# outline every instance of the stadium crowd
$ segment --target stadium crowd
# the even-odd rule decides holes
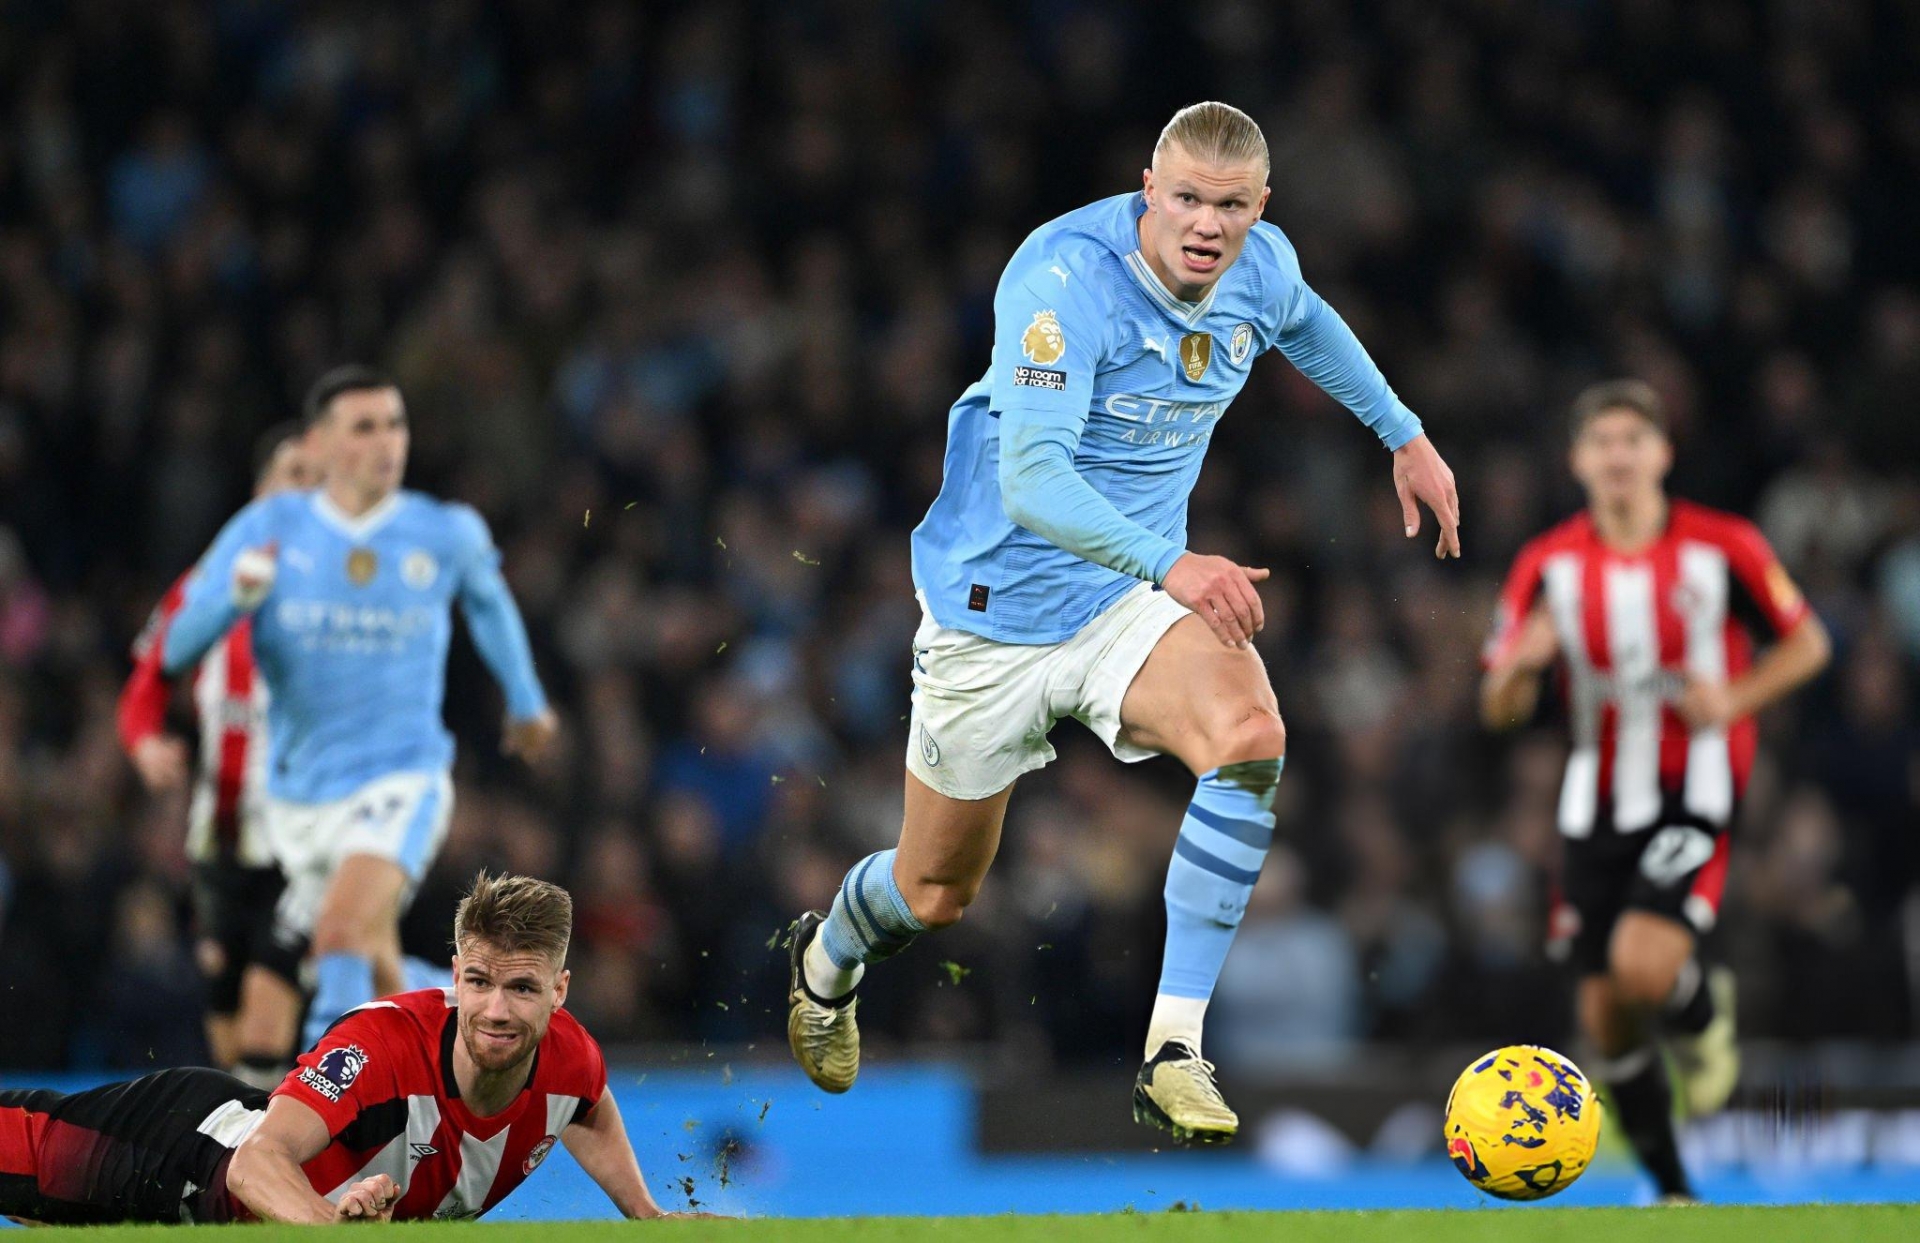
[[[1920,4],[1632,0],[1602,3],[892,4],[884,0],[494,1],[0,2],[0,652],[0,976],[11,1012],[0,1065],[135,1068],[201,1058],[178,801],[145,797],[115,743],[112,707],[145,611],[247,494],[250,448],[328,364],[366,359],[400,378],[414,423],[413,479],[488,516],[563,721],[561,755],[530,776],[497,755],[500,705],[470,649],[457,645],[447,715],[462,744],[453,835],[411,921],[432,951],[454,888],[482,862],[567,883],[581,903],[571,1006],[604,1041],[756,1041],[777,1055],[786,966],[770,942],[854,860],[897,834],[913,602],[905,538],[937,487],[947,406],[985,367],[999,267],[1029,229],[1092,198],[1133,188],[1161,121],[1179,104],[1217,96],[1249,109],[1273,143],[1273,220],[1460,472],[1466,560],[1443,564],[1401,533],[1384,452],[1280,359],[1265,361],[1219,431],[1191,513],[1192,546],[1272,567],[1261,638],[1291,735],[1276,845],[1215,1004],[1209,1052],[1242,1068],[1331,1063],[1364,1040],[1563,1038],[1565,989],[1541,954],[1561,748],[1550,727],[1492,740],[1475,723],[1476,662],[1499,579],[1520,543],[1579,503],[1564,469],[1566,399],[1586,380],[1628,372],[1657,384],[1677,422],[1676,493],[1756,516],[1837,637],[1834,671],[1764,721],[1763,762],[1748,796],[1720,949],[1742,971],[1745,1031],[1780,1038],[1912,1036],[1920,934],[1912,825],[1920,784],[1920,241],[1909,206],[1920,196]],[[1155,985],[1165,864],[1190,781],[1167,760],[1124,771],[1068,723],[1058,765],[1021,783],[996,876],[970,914],[862,1004],[870,1046],[972,1039],[1062,1062],[1132,1056]]]

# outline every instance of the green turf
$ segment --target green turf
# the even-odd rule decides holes
[[[1428,1243],[1739,1243],[1813,1240],[1822,1243],[1875,1243],[1920,1239],[1920,1205],[1850,1206],[1712,1207],[1666,1209],[1555,1209],[1546,1207],[1434,1211],[1270,1213],[1167,1212],[1087,1216],[959,1218],[897,1218],[646,1223],[593,1222],[413,1223],[392,1227],[412,1239],[431,1232],[447,1242],[536,1238],[542,1243],[608,1243],[663,1231],[677,1243],[1005,1243],[1102,1243],[1139,1240],[1143,1243],[1371,1243],[1406,1240]],[[117,1227],[65,1232],[101,1243],[136,1235],[146,1240],[177,1227]],[[247,1240],[314,1239],[307,1229],[259,1226],[236,1228]],[[37,1243],[56,1237],[41,1231],[30,1237]]]

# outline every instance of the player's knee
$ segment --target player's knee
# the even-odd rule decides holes
[[[924,881],[909,888],[904,895],[916,919],[929,930],[948,927],[960,921],[966,908],[977,897],[978,886],[947,882]]]
[[[1284,724],[1277,710],[1261,705],[1248,707],[1217,739],[1214,767],[1280,759],[1285,756],[1286,734]]]
[[[1654,1010],[1664,1004],[1673,991],[1677,972],[1673,965],[1659,959],[1632,953],[1616,953],[1610,963],[1609,971],[1613,994],[1621,1005],[1642,1011]]]

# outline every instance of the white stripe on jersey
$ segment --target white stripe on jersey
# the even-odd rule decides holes
[[[414,1095],[407,1098],[407,1128],[373,1154],[358,1170],[324,1195],[329,1202],[336,1203],[354,1183],[384,1172],[392,1178],[403,1196],[407,1190],[414,1167],[421,1159],[420,1148],[429,1146],[442,1121],[437,1099],[434,1095]]]
[[[547,1135],[560,1136],[564,1128],[572,1122],[581,1103],[581,1098],[552,1094],[548,1098]]]
[[[1565,772],[1558,811],[1558,826],[1564,836],[1582,838],[1592,834],[1597,814],[1599,704],[1585,640],[1582,604],[1582,562],[1577,553],[1551,555],[1543,564],[1542,573],[1546,601],[1567,667],[1573,747]]]
[[[1727,679],[1725,629],[1727,610],[1728,563],[1724,551],[1708,544],[1687,542],[1678,549],[1678,585],[1687,606],[1680,609],[1686,629],[1685,663],[1689,674],[1721,683]],[[1684,794],[1686,809],[1717,824],[1730,819],[1733,806],[1733,780],[1731,754],[1725,727],[1694,730],[1690,736]]]
[[[492,1137],[484,1141],[464,1132],[460,1137],[460,1167],[457,1182],[435,1210],[434,1217],[458,1218],[474,1216],[482,1210],[500,1168],[501,1160],[511,1132],[512,1126],[504,1126]]]
[[[1655,609],[1653,568],[1645,563],[1630,565],[1608,565],[1603,572],[1608,641],[1617,725],[1612,784],[1614,827],[1627,832],[1652,827],[1661,813],[1659,762],[1663,704],[1658,691],[1660,666],[1658,621]]]

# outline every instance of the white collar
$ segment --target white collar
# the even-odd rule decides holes
[[[1190,326],[1195,326],[1211,309],[1222,281],[1216,280],[1200,302],[1190,303],[1178,299],[1165,285],[1147,262],[1143,253],[1137,249],[1124,257],[1126,265],[1136,282],[1160,308]]]
[[[334,503],[323,488],[313,493],[313,507],[316,514],[325,522],[352,540],[364,542],[396,514],[402,502],[402,493],[398,490],[358,517],[351,516]]]

